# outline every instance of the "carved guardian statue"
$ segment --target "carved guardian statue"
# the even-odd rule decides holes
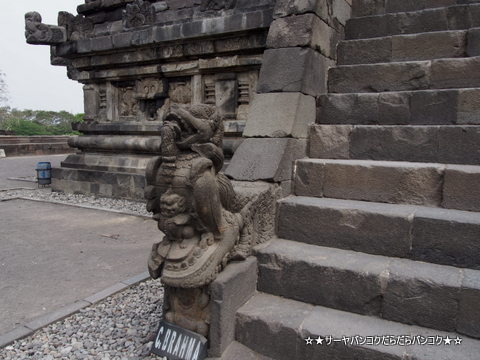
[[[166,319],[179,325],[207,336],[208,328],[208,297],[206,288],[216,277],[231,258],[244,258],[249,255],[250,246],[249,233],[244,231],[249,212],[249,204],[236,213],[236,195],[230,181],[221,172],[224,159],[222,150],[223,130],[223,123],[214,106],[206,105],[172,105],[164,121],[161,131],[161,155],[151,161],[147,170],[147,180],[146,197],[148,201],[147,208],[158,222],[158,227],[164,234],[162,241],[154,245],[148,263],[150,273],[153,278],[160,278],[167,287],[167,306]]]

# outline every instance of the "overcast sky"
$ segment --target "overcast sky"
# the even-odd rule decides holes
[[[56,25],[58,11],[68,11],[76,15],[76,7],[84,0],[17,0],[15,1],[2,1],[0,15],[0,70],[6,74],[6,80],[9,91],[9,106],[21,109],[50,110],[58,111],[63,110],[75,113],[83,113],[83,98],[82,85],[69,79],[66,74],[66,67],[50,66],[50,46],[27,45],[24,36],[24,13],[35,10],[41,14],[44,23]]]

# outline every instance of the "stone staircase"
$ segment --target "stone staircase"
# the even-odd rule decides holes
[[[309,159],[299,160],[295,167],[295,194],[279,202],[277,238],[257,250],[259,269],[258,292],[238,311],[236,321],[236,341],[225,355],[225,359],[253,359],[398,360],[402,359],[469,360],[480,359],[480,56],[480,2],[462,0],[353,0],[354,16],[346,25],[346,39],[338,45],[338,66],[329,71],[329,93],[318,100],[317,124],[310,129]],[[441,345],[382,346],[370,344],[366,337],[378,338],[384,335],[433,342]],[[304,338],[343,339],[327,345],[307,345]],[[444,343],[447,338],[462,339],[461,345]]]

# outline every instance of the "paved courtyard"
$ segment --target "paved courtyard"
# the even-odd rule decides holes
[[[153,242],[161,236],[154,221],[142,217],[126,215],[107,211],[88,209],[72,206],[21,199],[14,199],[0,202],[0,302],[0,336],[21,324],[96,293],[121,281],[146,271],[146,260]],[[38,161],[52,161],[52,156],[46,157],[14,158],[0,159],[0,189],[4,186],[10,188],[19,186],[35,187],[35,183],[21,182],[9,182],[8,177],[29,176],[28,169]],[[62,156],[54,156],[53,161],[61,162]]]

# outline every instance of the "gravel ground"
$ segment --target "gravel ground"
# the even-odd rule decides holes
[[[75,314],[61,321],[52,324],[38,331],[31,336],[18,341],[0,350],[0,360],[18,360],[25,359],[42,360],[65,359],[79,360],[84,359],[107,360],[152,360],[161,358],[149,354],[161,316],[161,309],[163,298],[163,289],[159,281],[149,280],[110,297],[101,302],[86,308]]]
[[[0,191],[0,200],[19,197],[37,200],[41,200],[66,204],[92,207],[100,209],[120,211],[129,214],[148,217],[152,215],[147,212],[145,203],[126,200],[99,197],[76,194],[71,194],[52,192],[50,188],[31,189],[20,190],[6,190]]]

